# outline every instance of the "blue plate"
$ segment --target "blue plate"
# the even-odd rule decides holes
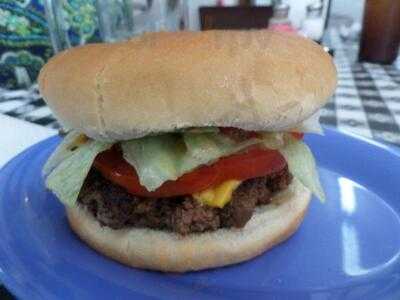
[[[381,144],[357,137],[347,135],[328,129],[325,136],[307,136],[306,141],[311,147],[318,161],[321,178],[327,195],[327,202],[323,204],[316,200],[312,203],[305,219],[299,230],[292,238],[257,258],[242,264],[213,270],[183,274],[165,274],[128,268],[96,253],[79,240],[69,229],[63,207],[45,188],[40,174],[43,163],[59,141],[59,137],[53,137],[32,147],[12,160],[0,173],[0,278],[15,295],[22,299],[191,299],[245,299],[249,297],[260,297],[278,299],[400,299],[400,155],[397,150]]]

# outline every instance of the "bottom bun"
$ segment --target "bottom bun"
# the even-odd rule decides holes
[[[84,241],[99,252],[129,266],[171,272],[182,272],[228,265],[244,261],[259,255],[268,249],[285,240],[295,232],[302,221],[308,206],[311,196],[310,192],[296,180],[294,180],[288,189],[275,196],[271,204],[258,207],[252,217],[243,229],[221,229],[211,232],[200,233],[183,236],[170,232],[150,229],[134,228],[127,228],[116,230],[100,225],[94,217],[79,206],[67,209],[68,220],[75,233]]]

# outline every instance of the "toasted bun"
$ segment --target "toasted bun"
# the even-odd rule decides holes
[[[275,197],[274,204],[258,207],[255,213],[243,229],[220,229],[216,231],[198,234],[193,234],[183,237],[173,233],[149,229],[140,229],[136,228],[115,230],[107,227],[102,227],[90,214],[80,207],[67,208],[68,219],[72,228],[82,240],[99,252],[129,266],[163,271],[180,272],[210,268],[238,263],[252,258],[260,254],[284,240],[294,233],[302,221],[310,200],[310,193],[295,179],[288,190]]]
[[[52,58],[39,73],[39,84],[42,95],[64,126],[76,129],[95,139],[106,140],[124,140],[140,137],[153,132],[171,131],[180,128],[210,126],[228,126],[251,130],[279,131],[287,129],[307,118],[323,105],[332,94],[336,84],[336,71],[331,58],[318,44],[297,35],[260,30],[256,31],[220,31],[164,33],[150,33],[126,42],[111,44],[93,44],[67,50]]]

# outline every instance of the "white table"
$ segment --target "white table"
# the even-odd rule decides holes
[[[30,146],[57,133],[55,129],[48,128],[24,121],[13,118],[0,114],[0,168],[8,161],[16,155],[24,150]]]

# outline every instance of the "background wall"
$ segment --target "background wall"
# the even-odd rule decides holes
[[[333,0],[331,10],[332,14],[339,15],[347,16],[351,18],[355,21],[360,23],[362,19],[365,0],[351,0],[353,1],[345,0]],[[395,1],[400,1],[398,0],[392,0]]]

